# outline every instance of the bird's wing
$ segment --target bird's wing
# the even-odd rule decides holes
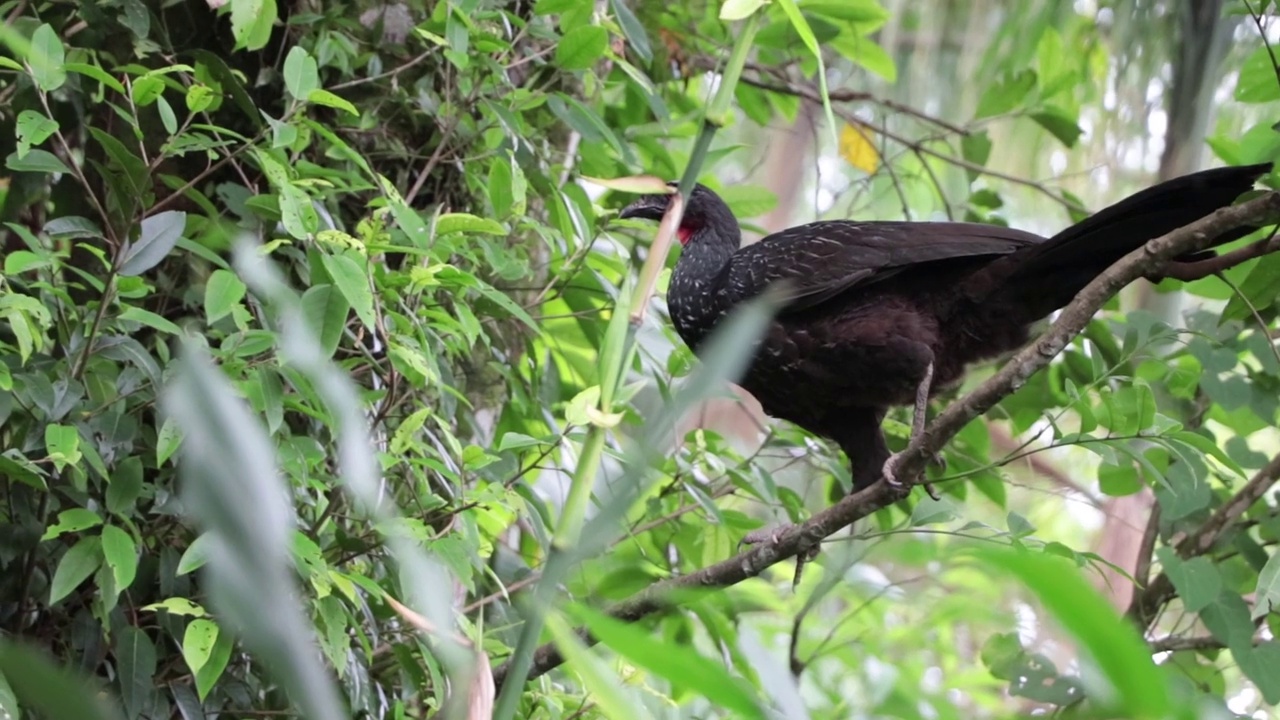
[[[811,308],[855,287],[865,287],[918,265],[941,261],[1003,256],[1020,248],[1041,242],[1041,236],[1004,227],[971,223],[820,221],[780,231],[736,252],[726,270],[725,285],[738,301],[753,297],[775,282],[786,281],[787,312]]]

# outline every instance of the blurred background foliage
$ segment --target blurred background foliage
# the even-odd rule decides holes
[[[748,238],[815,218],[963,219],[1010,224],[1046,234],[1153,182],[1211,165],[1278,159],[1276,17],[1269,0],[727,0],[453,0],[374,3],[255,0],[0,1],[0,240],[0,717],[490,717],[495,690],[488,673],[510,659],[531,617],[570,662],[512,690],[499,718],[964,718],[1048,714],[1112,717],[1266,717],[1280,697],[1277,423],[1280,357],[1275,347],[1280,256],[1263,257],[1206,281],[1130,287],[1049,368],[950,443],[938,503],[917,495],[832,539],[795,585],[791,562],[730,588],[676,597],[663,612],[624,625],[599,611],[656,583],[731,557],[746,531],[806,516],[842,493],[848,478],[837,449],[764,417],[723,382],[768,309],[750,308],[701,367],[668,327],[659,298],[633,337],[620,319],[653,230],[613,218],[628,197],[588,179],[683,174],[732,47],[741,40],[746,66],[700,174],[746,222]],[[603,644],[589,651],[570,629],[586,625]],[[907,433],[897,414],[888,427],[895,449]]]

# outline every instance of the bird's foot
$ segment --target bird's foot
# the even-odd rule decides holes
[[[897,473],[901,460],[902,453],[895,453],[885,461],[882,472],[885,482],[893,489],[903,496],[909,494],[911,486],[898,478]],[[933,484],[925,482],[923,486],[930,497],[936,501],[941,500],[940,495]],[[934,454],[932,462],[940,464],[945,468],[945,463],[940,454]]]
[[[741,540],[738,546],[760,544],[765,542],[778,543],[783,532],[796,526],[790,523],[769,528],[761,528],[748,532]],[[815,544],[798,552],[796,559],[797,563],[793,581],[793,588],[798,586],[801,579],[804,565],[816,558],[820,550],[820,544]]]
[[[794,525],[780,525],[770,528],[761,528],[748,532],[740,541],[739,546],[746,545],[756,545],[767,541],[774,543],[778,542],[783,531]]]
[[[945,456],[940,452],[934,453],[930,461],[930,464],[937,468],[940,472],[945,473],[948,466]]]

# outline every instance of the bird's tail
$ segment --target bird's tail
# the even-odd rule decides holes
[[[1067,304],[1087,284],[1112,263],[1150,240],[1209,215],[1217,209],[1230,205],[1273,167],[1270,162],[1256,165],[1212,169],[1179,177],[1143,190],[1075,224],[1042,243],[1012,253],[989,265],[967,283],[970,297],[983,300],[1012,299],[1038,318]],[[1243,237],[1257,228],[1247,227],[1227,232],[1213,240],[1214,247]]]

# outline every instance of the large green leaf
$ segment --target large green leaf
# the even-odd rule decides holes
[[[1143,640],[1127,622],[1116,614],[1104,597],[1085,580],[1073,564],[1059,557],[1022,551],[984,549],[974,551],[988,571],[1012,574],[1030,589],[1045,608],[1087,651],[1117,693],[1117,709],[1130,718],[1165,718],[1173,708],[1165,678],[1155,665]]]

